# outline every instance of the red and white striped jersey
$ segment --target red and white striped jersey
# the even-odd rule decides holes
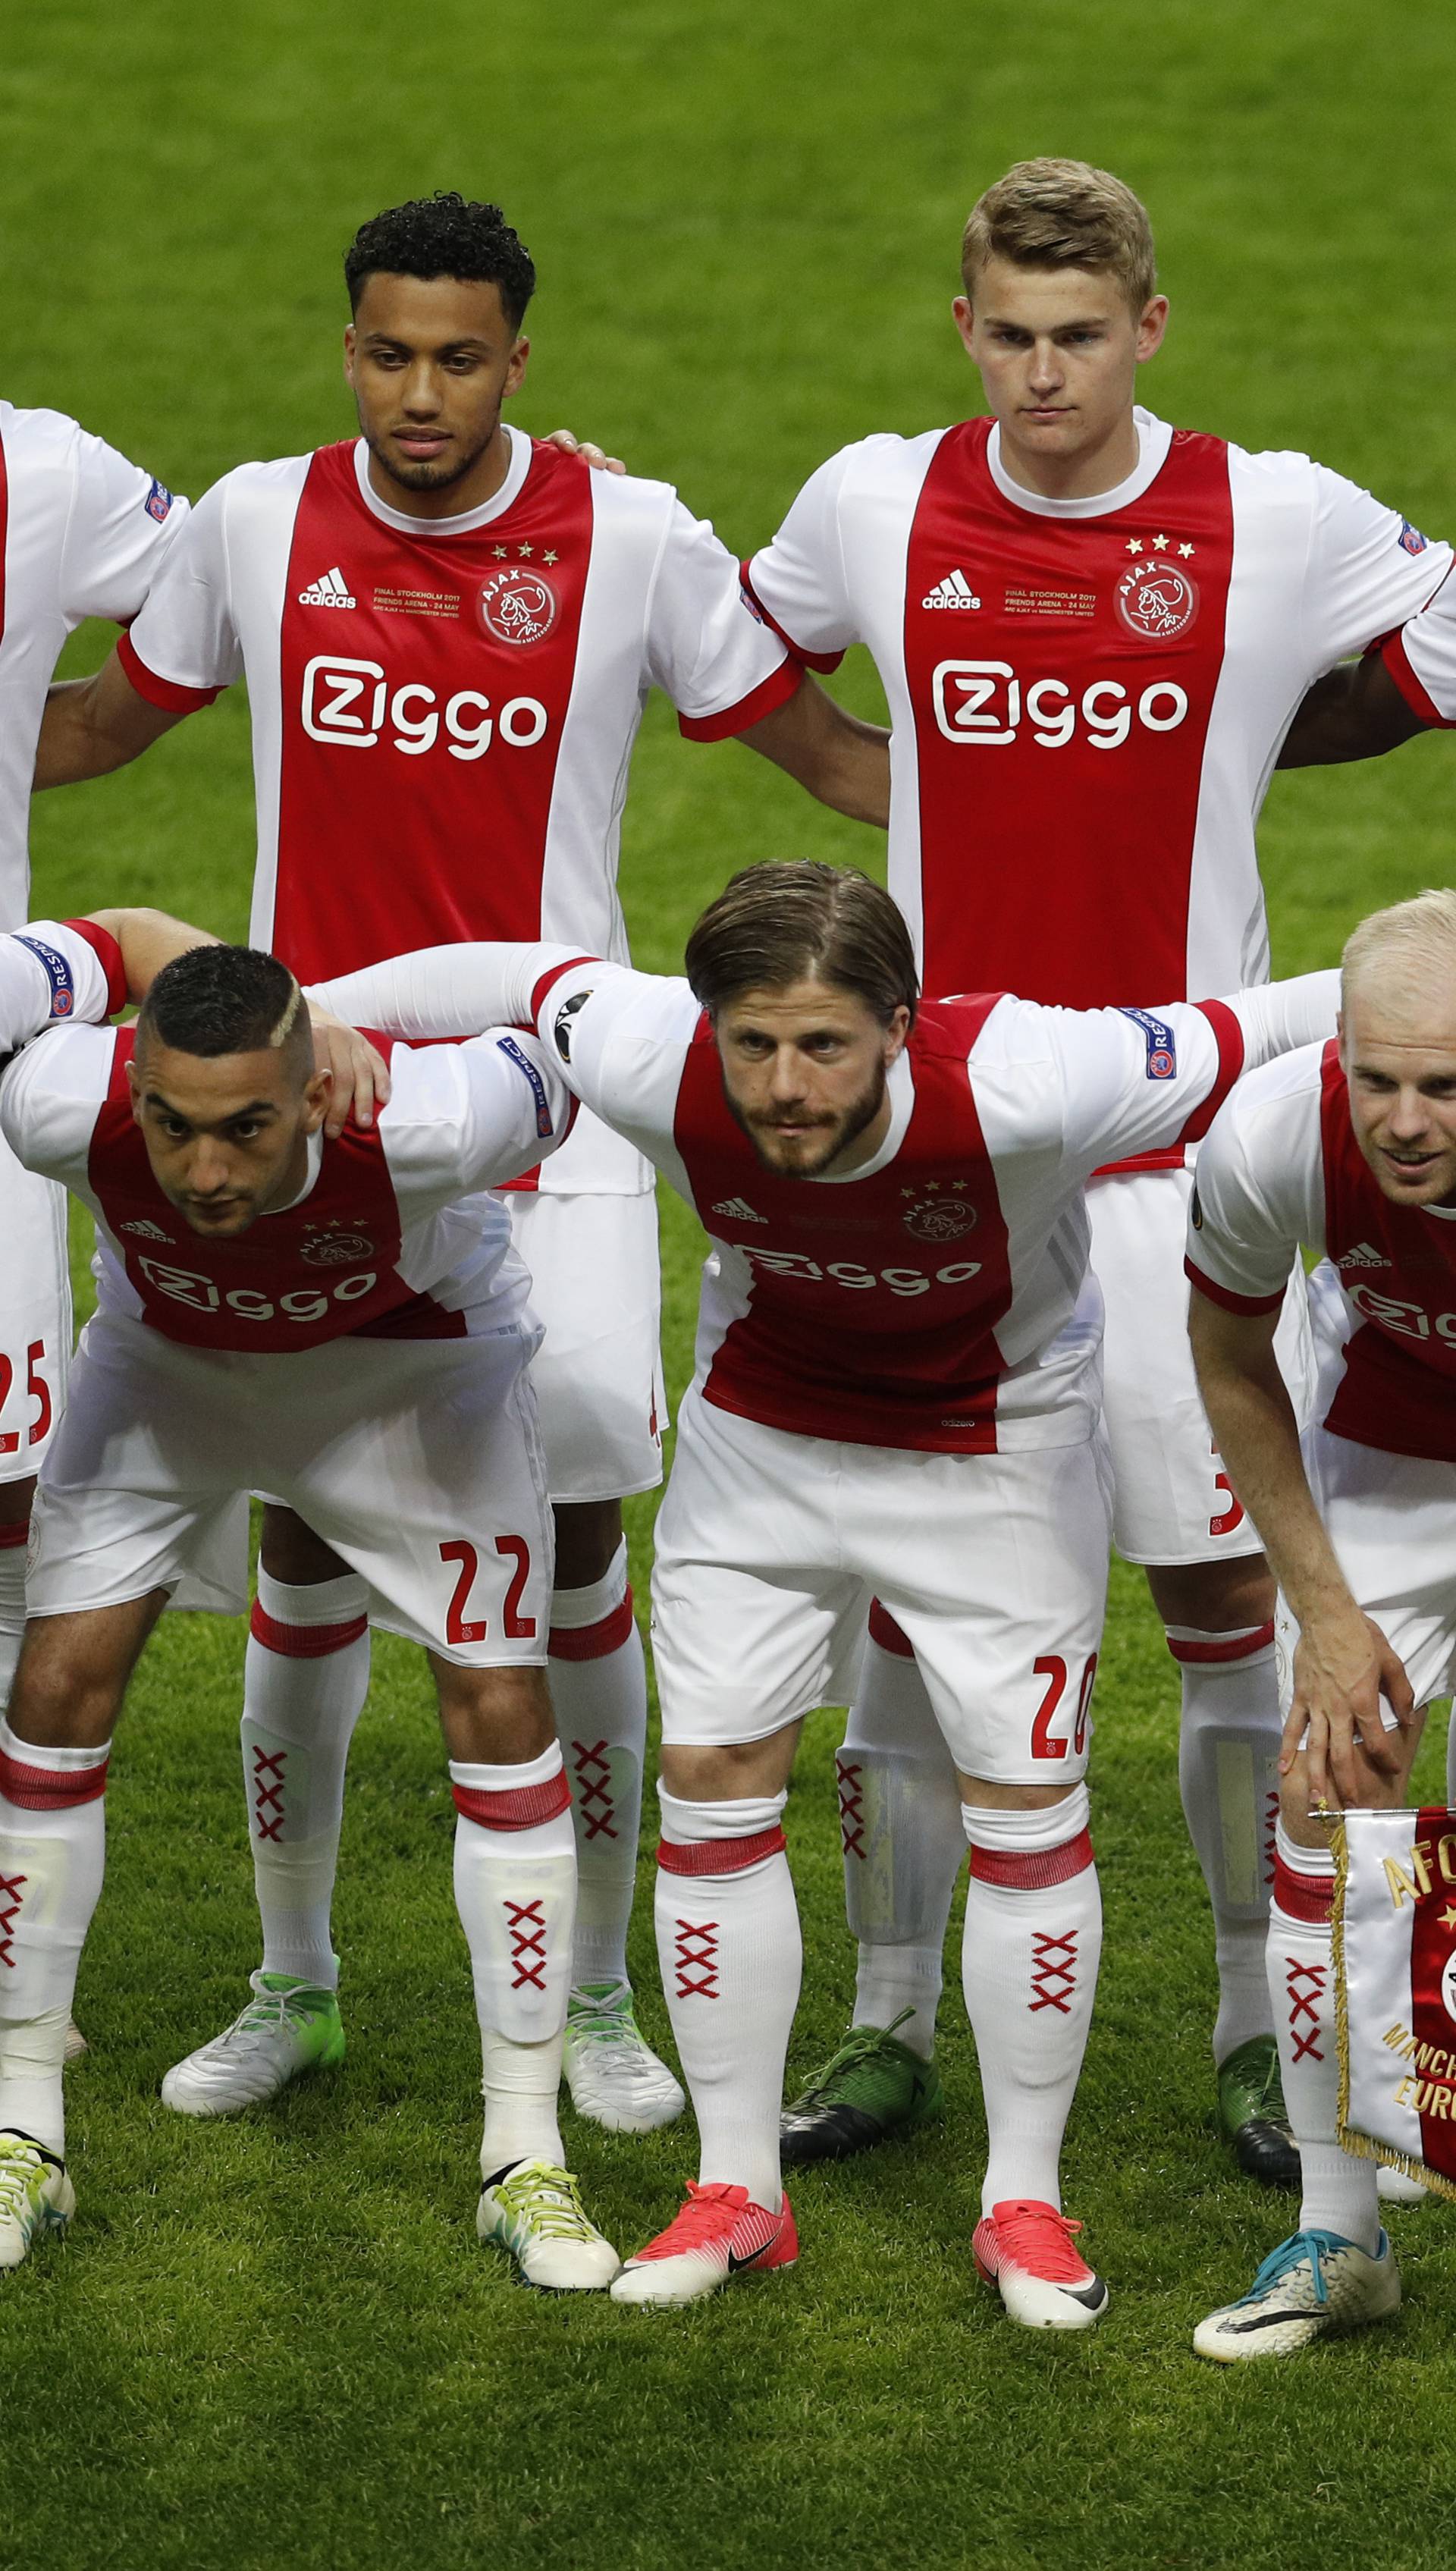
[[[67,416],[45,409],[21,409],[0,401],[0,930],[19,928],[29,912],[28,822],[38,738],[49,685],[65,638],[89,615],[125,624],[136,616],[188,510],[188,504]]]
[[[1100,1405],[1101,1303],[1089,1274],[1085,1179],[1106,1160],[1198,1138],[1241,1066],[1333,1028],[1339,978],[1331,972],[1193,1006],[1069,1013],[998,993],[925,1004],[889,1077],[890,1130],[871,1162],[844,1177],[784,1180],[766,1168],[726,1106],[718,1053],[706,1018],[686,981],[650,976],[550,948],[461,948],[404,958],[325,986],[327,1004],[346,1017],[377,1015],[415,1035],[451,1035],[500,1015],[535,1025],[585,1103],[643,1151],[699,1215],[715,1244],[704,1275],[697,1357],[709,1400],[781,1430],[857,1443],[956,1453],[1076,1443],[1091,1435]]]
[[[1275,1310],[1299,1246],[1324,1254],[1339,1287],[1348,1326],[1341,1373],[1323,1410],[1324,1427],[1355,1442],[1405,1455],[1456,1460],[1456,1208],[1397,1206],[1383,1195],[1355,1140],[1337,1045],[1332,1041],[1271,1063],[1240,1086],[1218,1115],[1200,1154],[1188,1247],[1188,1274],[1199,1290],[1233,1312],[1256,1314]]]
[[[0,1042],[32,1037],[0,1080],[0,1131],[24,1165],[70,1188],[96,1218],[98,1300],[105,1310],[144,1321],[175,1341],[224,1352],[293,1353],[342,1336],[408,1338],[474,1335],[517,1325],[527,1306],[530,1280],[512,1247],[507,1208],[486,1192],[554,1150],[569,1130],[576,1108],[556,1062],[532,1036],[499,1029],[471,1041],[415,1051],[386,1043],[394,1089],[374,1126],[310,1140],[306,1179],[297,1199],[229,1241],[198,1236],[156,1183],[132,1109],[127,1076],[135,1029],[90,1024],[126,1002],[114,941],[83,925],[42,922],[0,942]]]
[[[666,690],[688,735],[714,740],[745,729],[794,692],[799,670],[741,599],[736,567],[708,524],[695,521],[667,484],[590,472],[577,460],[512,430],[508,476],[491,501],[459,517],[424,522],[391,509],[372,489],[362,440],[231,472],[198,504],[188,536],[122,650],[131,681],[154,703],[189,710],[246,672],[253,736],[258,849],[250,934],[310,980],[437,940],[551,936],[625,959],[628,945],[615,880],[630,754],[651,684]],[[554,1191],[638,1192],[650,1183],[640,1160],[586,1120],[544,1182]]]
[[[889,885],[914,930],[928,988],[1007,986],[1046,1001],[1081,1006],[1122,1002],[1152,991],[1197,998],[1265,979],[1269,952],[1253,828],[1282,736],[1308,684],[1335,662],[1403,624],[1446,577],[1452,554],[1340,476],[1296,453],[1250,454],[1218,438],[1176,430],[1139,410],[1140,462],[1125,484],[1089,499],[1047,500],[1012,481],[1001,463],[999,429],[985,417],[908,439],[875,435],[840,452],[813,475],[745,576],[764,611],[811,667],[832,668],[850,643],[868,644],[887,694],[893,727]]]

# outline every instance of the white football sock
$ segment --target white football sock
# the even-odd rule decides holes
[[[329,1917],[341,1823],[346,1756],[369,1683],[368,1588],[354,1573],[310,1585],[281,1583],[260,1567],[245,1659],[242,1754],[255,1888],[263,1935],[263,1968],[333,1990],[338,1980]]]
[[[1039,1810],[964,1806],[964,1827],[971,1851],[963,1956],[964,1995],[976,2041],[988,2127],[989,2159],[982,2195],[982,2213],[1007,2200],[1035,2200],[1060,2209],[1059,2161],[1063,2134],[1081,2070],[1097,1979],[1102,1937],[1101,1897],[1090,1835],[1088,1790],[1082,1785],[1059,1803]]]
[[[578,1855],[578,1893],[572,1978],[579,1985],[627,1982],[627,1938],[635,1889],[647,1724],[647,1681],[643,1643],[634,1617],[625,1539],[602,1580],[586,1587],[552,1593],[549,1676],[556,1721],[572,1794]]]
[[[24,1632],[27,1547],[29,1520],[20,1525],[0,1525],[0,1712],[6,1707]]]
[[[481,2174],[487,2179],[524,2157],[564,2163],[557,2110],[571,1958],[577,1852],[560,1747],[554,1742],[537,1760],[511,1765],[448,1763],[457,1814],[454,1859],[455,1901],[468,1944],[482,2044],[485,2117],[481,2151]]]
[[[104,1794],[111,1744],[95,1749],[39,1747],[18,1739],[0,1716],[0,2129],[25,2132],[60,2157],[66,2148],[62,2068],[80,1955],[101,1888],[105,1848]]]
[[[958,1779],[909,1643],[876,1601],[843,1745],[837,1762],[846,1915],[859,1949],[853,2024],[887,2028],[908,2009],[911,2017],[895,2029],[897,2038],[928,2060],[933,2048],[948,1915],[965,1851]]]
[[[692,2095],[700,2136],[700,2183],[742,2185],[751,2202],[776,2212],[782,2203],[778,2150],[784,2062],[801,1979],[801,1934],[781,1823],[787,1794],[713,1802],[681,1800],[659,1787],[663,1823],[656,1901],[657,1950],[679,2055]]]
[[[1334,1884],[1333,1851],[1296,1846],[1278,1825],[1274,1891],[1267,1932],[1267,1970],[1285,2102],[1300,2158],[1302,2189],[1299,2229],[1324,2229],[1351,2239],[1373,2256],[1380,2231],[1376,2164],[1343,2152],[1337,2142],[1338,2065],[1331,1913]]]
[[[1181,1668],[1182,1692],[1179,1769],[1183,1808],[1213,1911],[1219,1999],[1213,2040],[1213,2062],[1220,2065],[1240,2044],[1271,2031],[1264,1953],[1279,1789],[1278,1760],[1282,1732],[1271,1624],[1234,1632],[1208,1632],[1174,1625],[1165,1628],[1170,1652]]]

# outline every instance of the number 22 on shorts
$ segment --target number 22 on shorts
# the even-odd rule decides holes
[[[446,1642],[455,1647],[486,1640],[489,1620],[468,1618],[466,1611],[479,1570],[478,1548],[464,1539],[439,1544],[441,1562],[458,1567],[458,1576],[446,1615]],[[503,1632],[509,1639],[533,1639],[537,1633],[536,1619],[520,1615],[520,1603],[530,1571],[530,1552],[525,1538],[510,1536],[495,1539],[495,1553],[515,1563],[503,1609]]]

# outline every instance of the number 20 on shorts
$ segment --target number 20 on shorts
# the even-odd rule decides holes
[[[463,1539],[439,1544],[441,1562],[458,1568],[458,1576],[446,1615],[446,1642],[461,1647],[486,1640],[489,1620],[469,1617],[466,1612],[479,1571],[479,1554],[475,1545]],[[526,1539],[516,1536],[495,1538],[495,1553],[515,1563],[504,1601],[502,1633],[509,1639],[533,1639],[537,1632],[536,1619],[520,1615],[520,1603],[530,1571],[530,1553]]]

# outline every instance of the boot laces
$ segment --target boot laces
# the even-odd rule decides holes
[[[23,2211],[29,2190],[44,2165],[39,2146],[23,2138],[8,2135],[0,2139],[0,2220],[17,2219]]]
[[[721,2244],[727,2234],[731,2232],[747,2210],[746,2192],[718,2183],[704,2185],[688,2182],[687,2201],[668,2228],[636,2256],[640,2259],[668,2258]],[[741,2196],[741,2204],[731,2201]]]
[[[866,2025],[851,2027],[831,2057],[807,2082],[798,2102],[799,2110],[820,2104],[828,2092],[844,2073],[876,2054],[887,2038],[893,2037],[897,2029],[911,2018],[913,2011],[907,2007],[885,2028]]]
[[[565,2169],[540,2163],[527,2163],[497,2182],[494,2192],[507,2211],[529,2227],[538,2238],[590,2241],[598,2237],[583,2207],[576,2177]]]
[[[1083,2228],[1081,2222],[1065,2217],[1048,2205],[1027,2201],[996,2211],[995,2224],[999,2245],[1014,2263],[1047,2282],[1061,2284],[1085,2284],[1090,2273],[1074,2243]]]

